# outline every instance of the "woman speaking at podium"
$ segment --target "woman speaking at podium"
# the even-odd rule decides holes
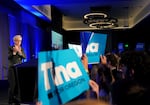
[[[13,38],[14,45],[13,46],[9,46],[8,53],[9,68],[8,71],[8,81],[9,85],[8,92],[9,97],[8,101],[9,105],[13,105],[11,104],[15,103],[15,105],[20,105],[19,102],[18,96],[19,92],[18,93],[17,83],[16,74],[15,65],[22,63],[22,60],[26,58],[26,56],[22,47],[21,46],[22,39],[21,35],[15,35]]]

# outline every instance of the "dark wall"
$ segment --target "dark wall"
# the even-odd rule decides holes
[[[51,13],[52,19],[51,24],[52,30],[56,31],[57,32],[62,34],[62,14],[55,6],[51,6]]]
[[[145,43],[145,49],[148,50],[150,46],[150,28],[149,30],[150,24],[150,16],[147,16],[147,17],[131,29],[121,30],[116,30],[112,31],[111,36],[112,34],[112,44],[114,49],[117,48],[117,44],[120,42],[127,43],[129,45],[129,49],[133,50],[134,49],[137,42],[140,42]]]
[[[80,32],[76,31],[65,31],[64,29],[63,34],[63,40],[64,44],[62,45],[64,45],[64,49],[67,49],[68,47],[68,43],[75,44],[80,44]]]

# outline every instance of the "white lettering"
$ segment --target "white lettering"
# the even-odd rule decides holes
[[[66,64],[66,69],[64,66],[60,65],[55,67],[55,79],[54,79],[56,87],[57,86],[62,84],[66,81],[67,82],[71,80],[72,79],[78,78],[78,77],[82,76],[82,73],[77,63],[78,62],[73,61],[73,62]],[[45,62],[47,63],[42,63],[41,65],[41,69],[44,73],[44,81],[45,89],[46,91],[50,89],[50,84],[48,74],[48,70],[50,70],[50,73],[52,73],[50,74],[52,78],[53,81],[53,79],[52,70],[52,66],[53,66],[52,62]]]
[[[66,66],[66,69],[61,65],[57,67],[55,67],[56,73],[56,75],[55,82],[57,86],[63,84],[64,83],[61,73],[62,73],[64,78],[66,82],[70,81],[71,78],[73,78],[73,79],[78,77],[82,75],[82,74],[76,62],[75,61],[70,63],[69,62]]]
[[[63,74],[64,79],[67,81],[71,80],[70,79],[68,74],[67,73],[65,68],[61,65],[57,67],[55,67],[55,71],[56,75],[55,80],[56,85],[62,84],[63,83],[62,74]]]
[[[48,70],[52,70],[52,62],[45,62],[47,63],[42,63],[41,65],[41,69],[44,73],[44,80],[45,90],[49,90],[50,88],[49,80],[48,75]]]
[[[82,75],[82,74],[79,68],[77,63],[75,62],[71,62],[73,63],[68,63],[66,67],[67,72],[71,78],[76,78]]]
[[[94,52],[98,52],[99,44],[97,43],[92,43],[88,45],[86,51],[87,53],[92,52],[93,53]]]

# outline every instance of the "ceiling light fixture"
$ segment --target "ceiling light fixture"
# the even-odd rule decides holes
[[[107,27],[112,27],[112,23],[108,22],[95,22],[97,23],[93,23],[89,24],[89,27],[96,28],[107,28],[105,27],[109,28]]]
[[[102,18],[106,18],[107,16],[107,14],[103,13],[91,13],[84,15],[84,19],[87,19],[91,17],[92,18],[93,17],[97,17],[95,16]]]
[[[82,21],[90,27],[93,28],[102,28],[100,29],[107,28],[111,28],[119,26],[117,24],[118,20],[116,18],[108,17],[108,15],[104,13],[90,13],[85,15],[84,16],[84,20]]]

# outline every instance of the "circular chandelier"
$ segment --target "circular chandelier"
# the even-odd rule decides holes
[[[116,18],[108,17],[108,15],[104,13],[90,13],[85,15],[84,16],[84,20],[82,21],[90,27],[93,28],[102,28],[100,29],[107,28],[111,28],[119,26],[117,24],[118,20]]]

